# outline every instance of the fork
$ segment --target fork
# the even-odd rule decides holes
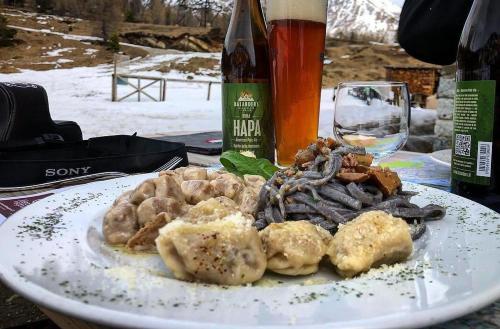
[[[43,189],[51,189],[65,186],[70,185],[74,185],[88,181],[99,181],[117,178],[132,176],[132,175],[120,172],[102,172],[104,173],[99,173],[82,176],[67,178],[39,184],[17,187],[0,187],[0,193],[15,192],[29,191]],[[175,168],[179,164],[184,160],[180,157],[176,156],[160,167],[153,171],[153,173],[157,173]]]
[[[180,157],[174,157],[168,162],[163,165],[157,169],[152,172],[160,172],[172,169],[176,167],[177,165],[181,163],[183,159]]]

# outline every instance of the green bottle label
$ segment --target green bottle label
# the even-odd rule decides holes
[[[223,146],[224,150],[247,151],[251,152],[258,158],[271,158],[274,152],[273,137],[272,115],[269,104],[270,87],[268,83],[226,83],[222,85],[223,101]]]
[[[496,81],[492,80],[486,80],[484,81],[463,81],[457,82],[457,88],[455,100],[452,168],[452,178],[457,181],[487,186],[491,182],[493,147],[494,111],[495,101]]]

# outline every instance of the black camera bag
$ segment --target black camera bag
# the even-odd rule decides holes
[[[142,173],[149,172],[157,169],[175,157],[182,158],[176,167],[188,165],[187,152],[184,144],[150,139],[133,136],[115,136],[94,138],[87,141],[82,140],[82,132],[77,123],[66,121],[53,121],[50,115],[47,95],[43,87],[34,84],[18,83],[0,83],[0,187],[10,187],[39,184],[55,180],[104,172]]]
[[[53,121],[50,115],[49,106],[46,92],[43,87],[34,84],[26,83],[0,83],[0,146],[17,146],[34,145],[42,143],[46,140],[53,141],[67,142],[82,141],[82,132],[79,126],[75,122],[67,121]]]
[[[36,184],[72,177],[104,172],[143,173],[154,171],[175,157],[183,159],[175,167],[188,166],[187,153],[184,144],[168,142],[132,136],[112,136],[95,138],[86,141],[62,143],[48,143],[34,147],[27,147],[0,151],[0,187],[20,186]]]

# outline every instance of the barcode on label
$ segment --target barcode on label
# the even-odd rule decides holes
[[[492,151],[492,142],[479,142],[478,151],[477,174],[477,176],[482,177],[491,177],[491,173]]]

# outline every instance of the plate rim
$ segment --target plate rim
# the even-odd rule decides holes
[[[0,281],[16,293],[37,305],[68,316],[94,323],[111,326],[116,326],[126,328],[178,328],[182,329],[201,328],[221,328],[225,329],[242,328],[289,328],[290,324],[278,325],[243,325],[221,324],[210,322],[197,322],[190,320],[182,320],[162,318],[155,316],[116,310],[84,303],[55,293],[32,282],[20,276],[0,263]],[[346,322],[315,324],[293,325],[297,328],[341,328],[350,322],[354,328],[361,325],[365,328],[419,328],[450,321],[477,311],[497,301],[500,297],[500,281],[489,289],[472,297],[466,298],[433,308],[409,313],[416,315],[410,319],[405,318],[401,319],[400,313],[371,318],[375,323],[366,325],[367,320],[358,320]],[[96,182],[73,188],[48,197],[43,200],[48,200],[68,193],[72,194],[86,189],[90,186],[130,179],[126,177],[106,181]],[[451,193],[424,185],[408,182],[403,182],[407,186],[429,189],[441,193]],[[37,207],[37,203],[25,207],[11,217],[24,217],[24,212],[28,212]],[[471,204],[478,205],[490,211],[494,211],[475,202],[456,195],[452,195]],[[139,177],[147,177],[154,174],[144,174]],[[5,273],[11,274],[8,279]]]
[[[440,150],[442,151],[437,151],[430,154],[429,155],[432,160],[440,164],[451,168],[451,162],[448,162],[441,159],[437,157],[436,158],[436,154],[440,152],[446,151],[448,150]]]

